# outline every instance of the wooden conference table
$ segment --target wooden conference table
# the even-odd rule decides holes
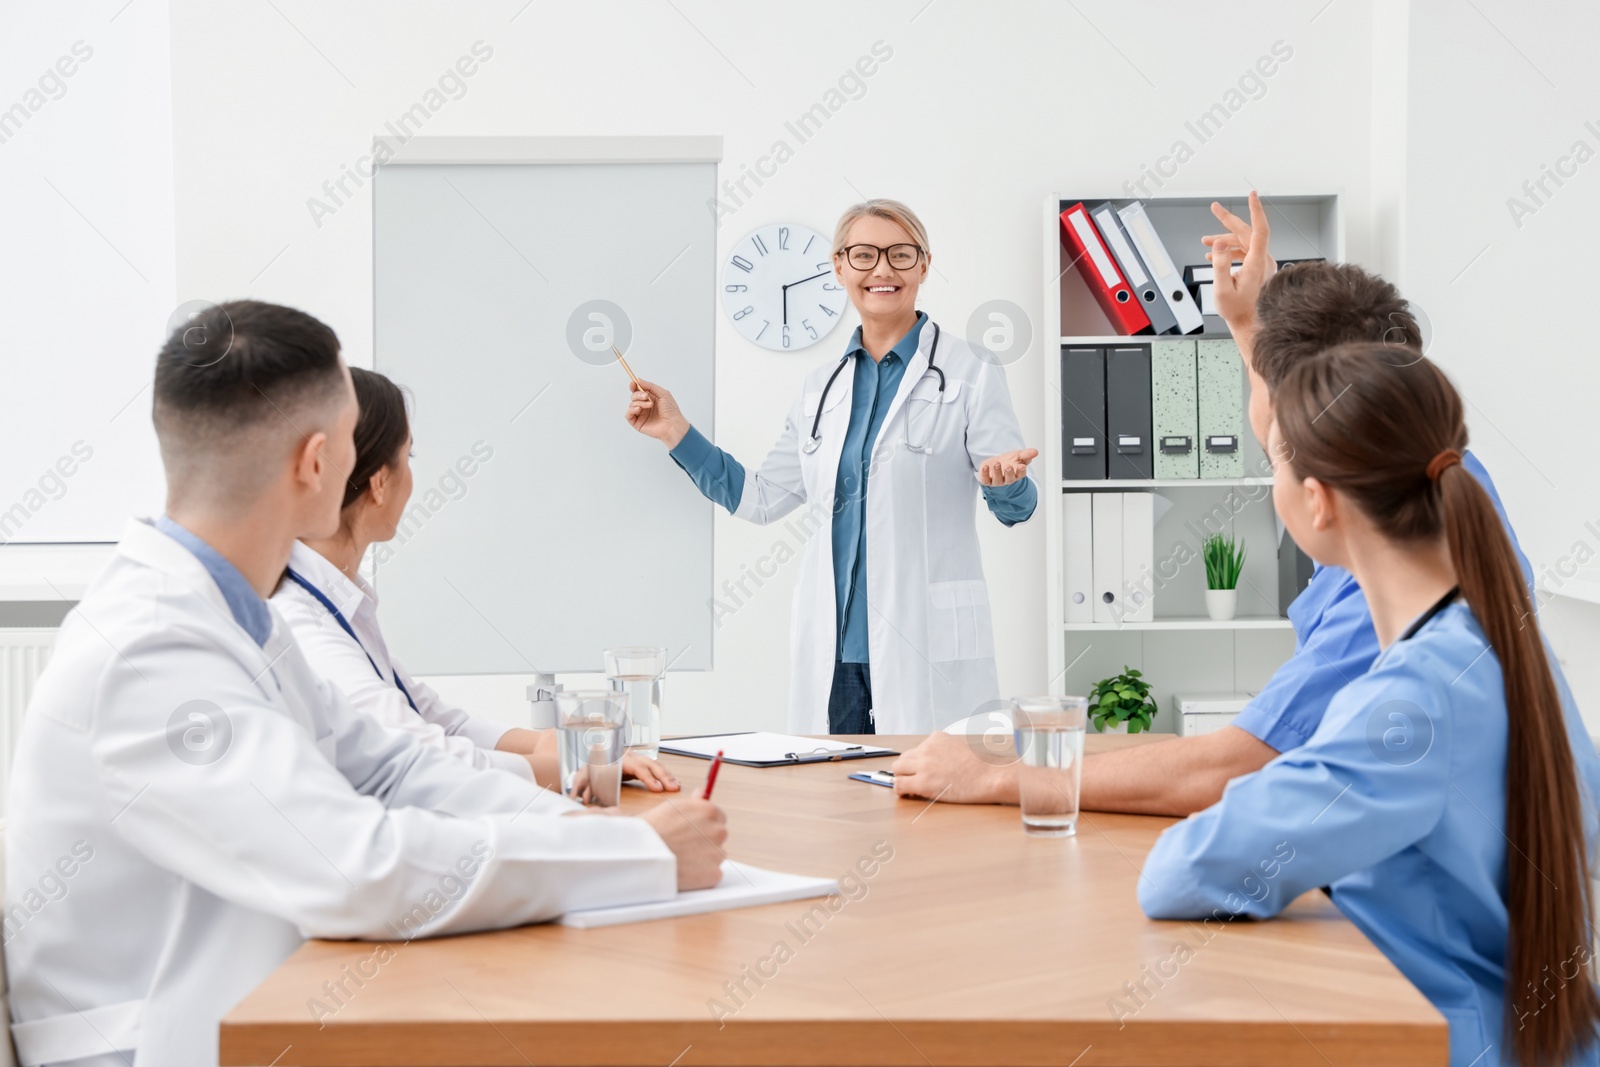
[[[738,1065],[905,1067],[1152,1064],[1329,1065],[1445,1064],[1448,1038],[1444,1020],[1321,892],[1307,893],[1276,922],[1190,923],[1148,921],[1137,906],[1136,883],[1143,858],[1169,819],[1087,813],[1073,839],[1025,837],[1016,808],[899,801],[889,789],[848,780],[847,773],[887,765],[887,759],[773,769],[724,766],[714,794],[730,818],[729,856],[758,865],[813,876],[858,876],[842,908],[802,923],[818,899],[588,931],[547,925],[379,948],[364,942],[308,942],[225,1018],[221,1028],[222,1065],[521,1065],[591,1067],[734,1067]],[[333,1015],[316,1016],[309,1003],[348,969],[370,976]],[[664,756],[687,790],[699,789],[708,765],[704,761]],[[1089,751],[1148,739],[1089,736]],[[629,788],[624,808],[642,810],[655,799]],[[878,738],[901,750],[916,738]]]

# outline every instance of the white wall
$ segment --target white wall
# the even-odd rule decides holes
[[[74,4],[7,3],[0,11],[0,199],[6,206],[0,281],[5,311],[0,337],[4,374],[0,395],[0,542],[14,555],[38,556],[22,542],[116,541],[128,514],[158,510],[164,483],[149,419],[149,374],[175,304],[169,40],[166,4],[98,0]],[[50,569],[55,581],[66,582],[63,570]]]
[[[1350,255],[1369,255],[1370,120],[1365,93],[1372,49],[1367,3],[1236,3],[1225,21],[1186,3],[1148,5],[1020,3],[902,0],[877,6],[830,0],[795,8],[690,0],[581,5],[517,1],[407,6],[281,0],[273,5],[171,0],[179,298],[249,296],[297,304],[333,323],[354,362],[371,359],[370,197],[365,189],[316,226],[306,201],[366,152],[375,131],[410,106],[479,39],[494,55],[427,123],[426,134],[722,133],[726,176],[737,177],[784,138],[795,154],[721,226],[723,250],[760,223],[791,219],[828,232],[839,211],[861,196],[892,195],[912,203],[931,228],[935,268],[923,305],[957,331],[981,302],[1002,297],[1025,307],[1043,336],[1040,207],[1050,192],[1120,187],[1184,138],[1195,152],[1163,192],[1246,188],[1341,191],[1347,198]],[[712,674],[673,679],[668,729],[782,726],[787,693],[789,610],[793,562],[722,624]],[[817,362],[835,359],[848,334],[843,326],[819,349],[788,357],[758,349],[718,322],[718,442],[750,463],[765,455],[800,378]],[[1018,691],[1045,687],[1042,524],[1006,530],[984,517],[982,538],[994,602],[1002,688]],[[1218,102],[1278,39],[1294,54],[1213,138],[1200,145],[1183,124]],[[879,40],[894,56],[804,145],[784,125],[816,103]],[[719,584],[770,552],[779,533],[718,516],[716,562]],[[1010,372],[1013,396],[1030,440],[1042,438],[1042,339]],[[481,706],[518,713],[522,679],[452,680],[444,686]],[[419,479],[435,457],[419,442]]]
[[[1398,282],[1433,322],[1431,355],[1451,374],[1467,399],[1472,446],[1491,472],[1546,592],[1600,587],[1574,578],[1581,562],[1600,556],[1600,495],[1592,437],[1600,368],[1587,335],[1596,298],[1593,281],[1594,235],[1600,232],[1600,76],[1593,62],[1592,43],[1600,32],[1600,7],[1572,0],[1540,2],[1411,0],[1404,240],[1406,263]],[[1593,731],[1600,730],[1600,676],[1594,668],[1594,650],[1600,639],[1600,605],[1561,595],[1546,605],[1541,617]],[[1545,175],[1558,167],[1570,173],[1559,184]]]

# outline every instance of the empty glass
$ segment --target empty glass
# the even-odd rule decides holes
[[[624,704],[628,718],[626,744],[627,749],[651,759],[658,759],[661,736],[661,709],[662,685],[667,662],[665,648],[654,646],[631,646],[603,650],[605,673],[612,687],[624,694]]]
[[[609,807],[617,805],[620,797],[626,716],[621,692],[613,690],[564,690],[556,693],[557,722],[561,789],[564,795],[584,803]]]
[[[1026,834],[1045,836],[1070,836],[1075,834],[1079,810],[1082,759],[1087,716],[1087,698],[1074,696],[1014,697],[1012,701],[1022,819]]]

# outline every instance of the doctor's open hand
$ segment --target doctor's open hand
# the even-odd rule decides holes
[[[637,383],[641,388],[633,391],[626,415],[628,423],[640,432],[663,442],[669,449],[676,448],[691,427],[671,393],[663,387],[641,379]]]
[[[721,878],[721,864],[725,856],[722,846],[728,835],[725,813],[713,803],[694,796],[667,801],[652,808],[643,816],[677,858],[677,879],[679,892],[716,886]]]
[[[979,467],[977,473],[980,484],[990,487],[999,487],[1009,485],[1026,477],[1028,464],[1039,455],[1038,449],[1026,448],[999,455],[983,462]]]

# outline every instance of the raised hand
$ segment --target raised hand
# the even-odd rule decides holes
[[[1213,293],[1218,311],[1235,335],[1254,331],[1256,304],[1262,288],[1277,268],[1269,250],[1270,226],[1258,194],[1253,190],[1249,197],[1250,222],[1245,222],[1215,201],[1211,206],[1212,212],[1227,229],[1228,233],[1204,236],[1201,242],[1211,248],[1209,256],[1213,266]],[[1243,261],[1237,274],[1231,269],[1235,261]]]

